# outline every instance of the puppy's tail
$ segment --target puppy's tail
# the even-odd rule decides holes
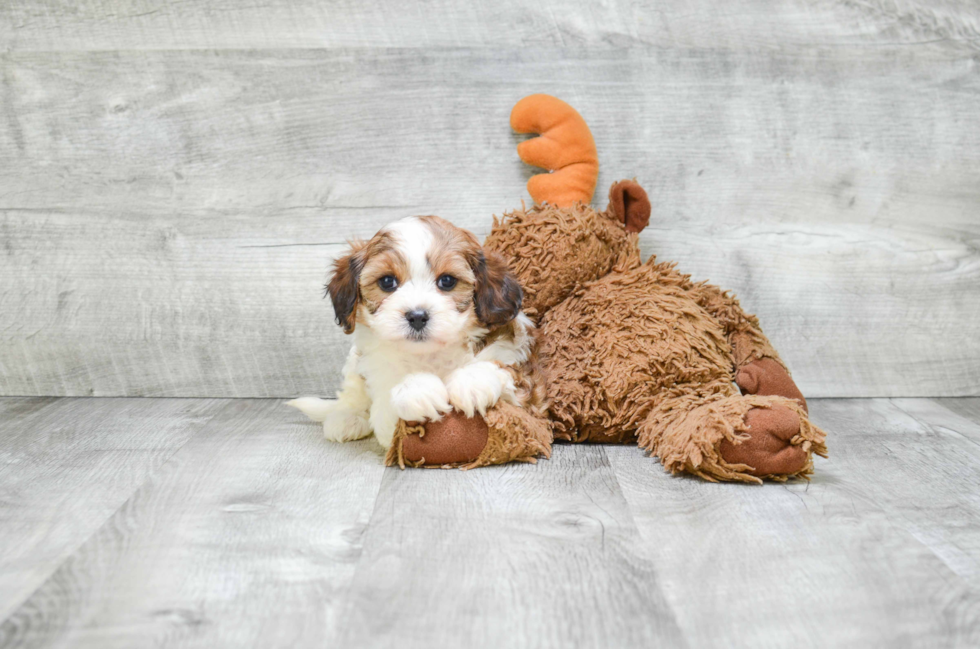
[[[323,422],[326,418],[332,406],[333,402],[313,397],[301,397],[287,402],[286,405],[296,408],[308,416],[312,421]]]

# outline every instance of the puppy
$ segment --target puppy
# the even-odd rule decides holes
[[[305,396],[287,403],[323,425],[326,439],[339,442],[361,439],[372,433],[383,447],[390,447],[398,419],[414,422],[435,421],[454,408],[470,417],[484,413],[500,399],[540,412],[545,409],[544,386],[538,368],[534,325],[521,311],[522,289],[499,255],[485,253],[475,236],[437,216],[409,217],[388,225],[367,242],[357,241],[336,262],[326,290],[332,301],[337,322],[354,341],[343,369],[342,385],[334,402]]]

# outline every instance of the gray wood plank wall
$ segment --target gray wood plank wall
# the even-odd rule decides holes
[[[970,1],[872,1],[539,2],[323,3],[310,0],[85,2],[11,0],[0,12],[0,395],[284,396],[332,391],[347,343],[319,294],[328,263],[351,235],[368,236],[388,220],[414,213],[438,213],[483,235],[493,215],[520,205],[529,171],[517,158],[507,116],[515,100],[539,90],[564,97],[582,112],[595,132],[602,166],[596,204],[614,179],[635,176],[651,193],[655,218],[641,240],[644,250],[736,292],[764,325],[809,396],[980,396],[980,4]]]

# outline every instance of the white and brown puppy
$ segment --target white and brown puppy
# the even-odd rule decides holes
[[[522,290],[500,257],[485,253],[474,235],[434,215],[400,219],[381,230],[368,242],[353,242],[349,251],[335,262],[333,275],[327,286],[338,322],[355,340],[343,370],[343,382],[335,402],[305,396],[288,402],[315,421],[322,421],[327,439],[340,442],[361,439],[373,432],[383,448],[390,446],[398,419],[418,422],[438,419],[454,407],[468,416],[484,412],[502,398],[517,405],[540,408],[544,402],[543,383],[537,376],[533,323],[521,312]]]

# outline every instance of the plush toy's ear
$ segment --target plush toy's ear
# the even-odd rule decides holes
[[[481,250],[469,261],[475,276],[474,301],[477,318],[485,326],[492,327],[504,324],[514,319],[521,310],[523,294],[520,284],[510,271],[502,257],[492,252],[485,253]]]
[[[350,249],[346,254],[335,260],[333,274],[329,282],[326,286],[326,293],[330,296],[334,309],[336,322],[343,327],[346,334],[352,333],[355,327],[356,309],[360,298],[359,281],[360,273],[364,264],[363,253],[366,243],[359,241],[353,241],[350,245]]]
[[[651,213],[651,206],[646,192],[639,184],[631,180],[623,180],[612,185],[609,194],[609,204],[606,212],[611,216],[624,224],[627,232],[636,233],[640,232],[648,225]]]

